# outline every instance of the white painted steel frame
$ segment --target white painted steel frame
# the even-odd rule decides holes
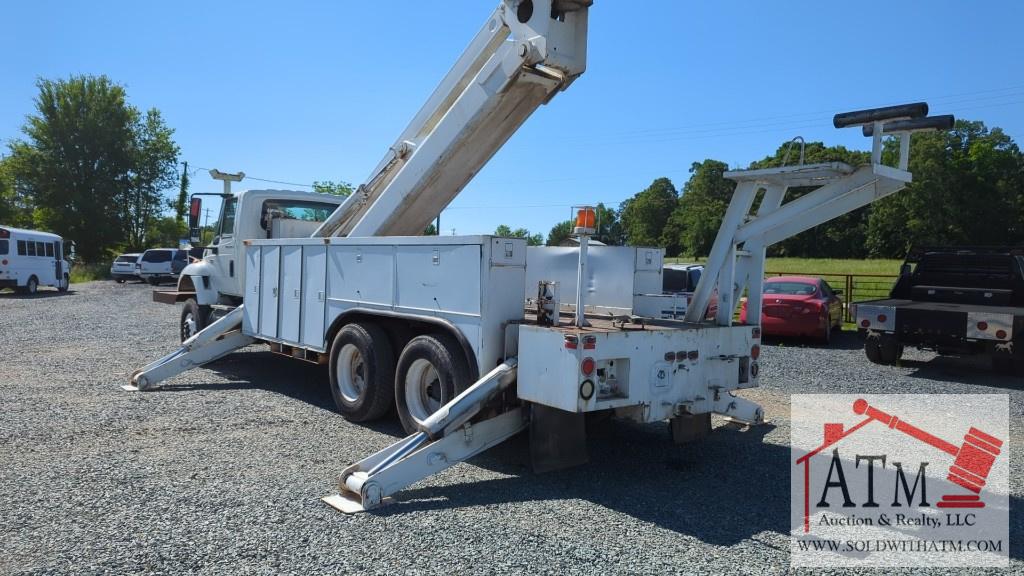
[[[503,0],[363,185],[315,232],[313,236],[417,235],[428,225],[532,113],[586,70],[587,8],[565,13],[561,19],[551,18],[553,0],[534,0],[532,16],[524,23],[517,19],[518,0]]]
[[[727,171],[724,176],[737,182],[737,186],[699,282],[685,317],[688,322],[697,322],[706,315],[712,294],[717,290],[719,298],[715,323],[722,326],[730,325],[740,295],[748,289],[748,318],[759,319],[764,271],[765,248],[773,244],[896,192],[912,180],[912,175],[907,171],[877,164],[868,164],[855,169],[841,163],[822,164],[744,171]],[[789,187],[815,185],[821,186],[810,193],[783,204],[782,200]],[[765,191],[757,216],[748,213],[759,190]]]

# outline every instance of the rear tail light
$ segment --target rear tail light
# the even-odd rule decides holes
[[[584,336],[583,341],[583,345],[584,349],[596,349],[596,340],[597,340],[596,336],[591,335],[589,336]]]
[[[1005,339],[1007,335],[1006,331],[1001,329],[997,330],[995,336],[999,339]]]
[[[590,357],[586,357],[581,361],[580,366],[580,371],[586,376],[590,376],[593,372],[595,367],[595,363],[594,359]]]
[[[578,347],[578,340],[577,336],[571,335],[566,335],[564,338],[564,348],[569,349],[576,350]]]
[[[687,359],[691,361],[696,361],[699,357],[699,351],[695,350],[692,350],[687,353]]]
[[[988,326],[987,322],[983,321],[981,321],[977,323],[977,329],[982,332],[987,331],[988,327]]]
[[[761,328],[758,326],[756,326],[752,328],[752,338],[757,339],[761,338]]]
[[[869,327],[871,324],[870,320],[866,319],[863,319],[860,325],[865,328]]]
[[[880,323],[885,323],[887,320],[887,316],[884,314],[879,314],[877,317],[877,321]]]
[[[8,265],[9,261],[6,259],[2,259],[4,260],[0,261],[0,264],[5,265],[5,266]]]
[[[755,344],[751,348],[750,353],[750,357],[755,360],[759,359],[760,350],[760,346]]]

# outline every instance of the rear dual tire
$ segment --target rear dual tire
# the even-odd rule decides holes
[[[865,353],[869,361],[873,363],[885,365],[894,365],[898,363],[902,356],[905,348],[897,341],[894,338],[888,337],[873,336],[869,335],[865,342]]]
[[[470,371],[461,347],[453,338],[442,334],[418,336],[410,340],[401,353],[396,370],[394,394],[396,407],[402,425],[407,433],[414,433],[427,418],[470,386]]]
[[[392,342],[387,332],[377,325],[369,322],[347,324],[335,335],[330,352],[330,380],[332,397],[339,412],[349,421],[362,422],[378,419],[395,406],[404,431],[413,434],[426,419],[470,385],[470,368],[461,347],[455,339],[443,334],[421,335],[409,339],[396,362]]]
[[[330,376],[331,392],[338,411],[348,420],[356,422],[369,421],[383,416],[394,402],[394,374],[395,366],[393,349],[386,333],[378,326],[368,323],[353,323],[344,326],[336,335],[331,347],[330,360]]]

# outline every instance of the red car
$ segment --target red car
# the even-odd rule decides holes
[[[832,289],[827,282],[820,278],[797,276],[779,276],[765,279],[763,292],[761,325],[763,334],[774,335],[812,337],[827,343],[831,340],[832,329],[841,329],[843,307],[839,293]],[[747,323],[747,302],[744,298],[740,313],[740,322]]]

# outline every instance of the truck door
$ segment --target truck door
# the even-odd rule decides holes
[[[225,198],[213,243],[214,252],[209,258],[211,262],[218,269],[218,274],[212,278],[215,288],[219,293],[240,296],[236,276],[239,272],[235,264],[236,249],[234,234],[235,221],[237,202],[235,198]]]

